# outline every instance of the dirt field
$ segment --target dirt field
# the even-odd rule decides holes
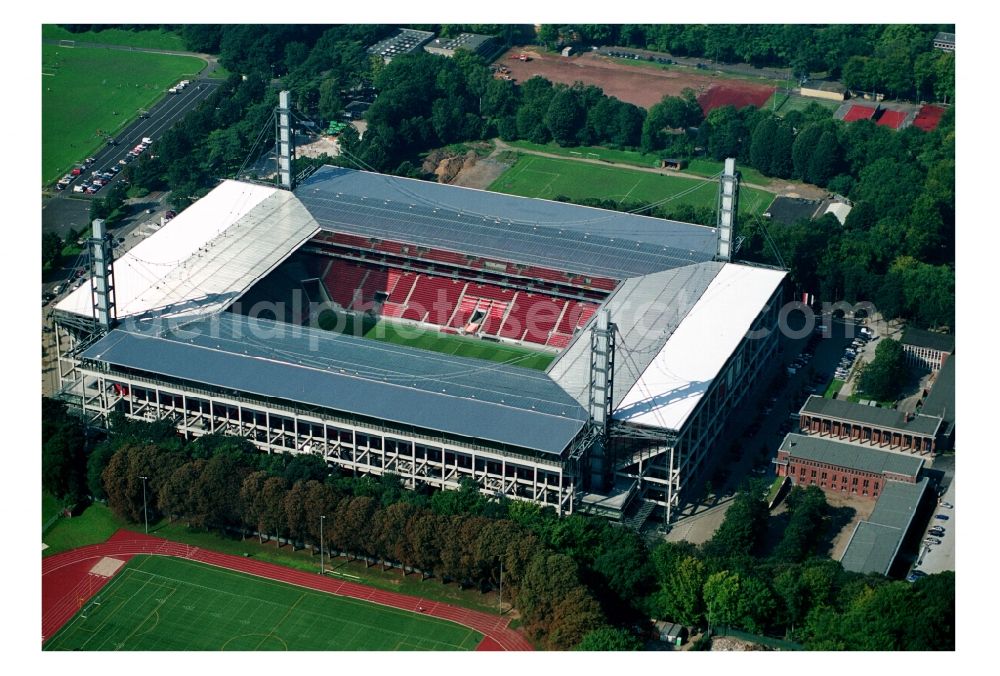
[[[830,547],[828,554],[833,560],[840,560],[857,524],[861,521],[869,518],[875,506],[875,500],[847,494],[834,494],[826,491],[825,495],[831,511],[831,531],[837,530],[826,535],[830,538]]]
[[[763,105],[774,91],[774,87],[737,80],[724,79],[707,71],[698,72],[680,68],[662,69],[627,65],[589,51],[569,58],[514,47],[497,61],[510,68],[513,79],[519,83],[538,75],[555,82],[570,85],[577,81],[600,87],[608,95],[647,108],[657,103],[666,95],[680,95],[685,88],[691,88],[699,94],[699,101],[706,112],[712,108],[731,103],[738,105]],[[514,58],[523,51],[533,59],[527,63]]]

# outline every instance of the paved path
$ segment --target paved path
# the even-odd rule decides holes
[[[509,619],[444,603],[377,589],[365,585],[331,578],[249,558],[219,553],[130,531],[119,530],[104,543],[83,547],[42,559],[43,598],[42,641],[50,637],[77,612],[81,605],[109,581],[89,573],[90,567],[103,556],[110,556],[125,560],[137,554],[174,556],[289,584],[433,616],[471,628],[492,640],[488,645],[507,651],[529,651],[534,649],[525,638],[508,627]]]

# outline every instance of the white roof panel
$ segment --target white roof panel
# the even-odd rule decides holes
[[[655,357],[616,408],[613,418],[651,427],[676,430],[680,429],[744,337],[786,274],[782,271],[731,264],[725,264]]]
[[[237,298],[255,281],[280,262],[319,229],[317,223],[291,193],[273,188],[227,180],[114,262],[117,318],[148,316],[152,313],[174,317],[210,313],[223,308]],[[84,283],[55,307],[66,312],[91,316],[91,284]]]

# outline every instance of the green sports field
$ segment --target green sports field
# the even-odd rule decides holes
[[[667,204],[715,208],[719,183],[711,180],[690,179],[617,167],[605,167],[589,163],[522,154],[513,166],[503,173],[488,189],[492,191],[529,197],[551,199],[561,195],[573,199],[592,198],[607,199],[623,202],[656,202],[675,195],[681,195]],[[744,186],[741,190],[741,212],[749,213],[755,205],[757,214],[762,213],[771,202],[771,194]]]
[[[470,629],[435,618],[275,582],[180,559],[152,556],[135,556],[100,593],[45,644],[45,650],[365,650],[392,651],[431,650],[440,651],[473,650],[483,637]]]
[[[318,323],[321,328],[386,342],[454,355],[504,363],[543,371],[556,356],[552,353],[533,350],[516,346],[461,336],[445,334],[383,319],[378,321],[366,320],[361,328],[356,328],[354,316],[348,315],[335,315],[330,309],[320,316]]]
[[[46,44],[42,48],[42,183],[50,183],[102,145],[107,134],[111,136],[133,119],[140,109],[147,108],[164,95],[167,89],[181,79],[195,76],[205,65],[204,60],[194,57],[169,55],[99,48],[69,48]]]

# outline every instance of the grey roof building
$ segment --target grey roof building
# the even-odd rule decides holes
[[[844,568],[852,572],[889,574],[904,542],[914,524],[914,518],[929,487],[929,480],[925,478],[914,484],[888,481],[869,519],[858,524],[841,559]]]
[[[390,36],[371,46],[367,50],[369,54],[381,56],[385,63],[389,63],[394,58],[407,54],[418,52],[422,46],[432,39],[434,34],[430,32],[404,28],[400,28]]]
[[[433,54],[450,58],[454,56],[455,52],[460,49],[464,49],[475,54],[485,55],[496,47],[496,41],[492,36],[469,33],[462,33],[452,38],[435,38],[424,45],[424,50]]]
[[[931,387],[930,393],[926,399],[921,410],[926,415],[941,417],[945,423],[942,431],[942,436],[951,437],[954,432],[955,422],[955,383],[956,355],[952,355],[939,370]]]
[[[933,46],[937,49],[953,52],[955,51],[955,33],[945,32],[938,32],[934,39]]]
[[[798,458],[875,474],[890,475],[895,478],[914,480],[918,477],[925,461],[919,457],[877,450],[862,446],[820,437],[797,434],[788,434],[782,442],[780,450]]]
[[[908,326],[904,328],[900,341],[904,345],[927,348],[941,352],[952,353],[955,349],[955,337],[952,335],[928,331],[913,327]]]

